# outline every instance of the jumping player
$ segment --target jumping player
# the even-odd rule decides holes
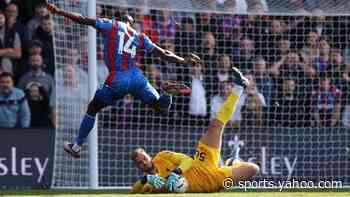
[[[136,57],[140,52],[145,51],[168,61],[180,64],[193,64],[201,60],[198,56],[191,54],[185,59],[174,54],[173,52],[165,50],[155,44],[143,33],[136,32],[132,27],[134,21],[132,17],[128,15],[124,16],[121,22],[115,19],[99,18],[89,18],[77,13],[64,11],[53,4],[47,2],[47,7],[50,12],[62,16],[66,17],[80,24],[91,26],[95,28],[103,34],[104,46],[104,59],[109,71],[109,75],[105,81],[103,87],[97,90],[93,99],[88,105],[87,111],[83,119],[77,136],[74,143],[65,142],[64,146],[64,150],[72,156],[76,158],[80,158],[80,151],[83,143],[92,129],[95,122],[95,117],[98,112],[107,106],[112,105],[119,99],[123,98],[126,94],[131,94],[135,97],[140,99],[145,103],[156,109],[163,110],[168,110],[171,104],[171,96],[165,94],[160,96],[156,90],[150,84],[139,68],[135,67]],[[184,85],[168,82],[162,89],[170,94],[189,94],[190,89]]]
[[[180,176],[184,176],[187,180],[189,185],[187,192],[216,192],[223,188],[223,183],[225,179],[230,178],[235,182],[241,181],[249,179],[257,174],[259,170],[258,166],[252,163],[238,161],[233,163],[232,166],[227,166],[219,167],[220,152],[222,141],[222,136],[225,125],[230,120],[244,88],[248,84],[248,80],[242,75],[238,69],[233,68],[233,72],[235,79],[235,85],[232,92],[226,100],[218,112],[215,119],[212,120],[206,133],[200,139],[197,147],[196,154],[192,157],[179,153],[168,151],[160,151],[153,159],[141,148],[136,149],[132,154],[132,158],[139,169],[141,169],[146,175],[139,181],[134,184],[133,193],[147,193],[172,192],[172,185]]]

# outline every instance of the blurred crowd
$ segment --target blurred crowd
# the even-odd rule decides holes
[[[120,17],[127,12],[136,19],[135,29],[148,35],[152,41],[167,49],[184,56],[192,52],[200,56],[203,62],[194,66],[182,66],[162,61],[148,54],[140,56],[137,64],[144,71],[152,85],[159,89],[165,80],[180,81],[185,83],[193,89],[189,97],[175,97],[173,106],[169,114],[160,116],[130,96],[126,96],[118,105],[101,118],[101,122],[123,128],[144,123],[148,125],[161,123],[179,125],[206,124],[215,114],[234,86],[230,67],[235,66],[242,70],[250,82],[239,102],[235,113],[231,118],[230,127],[260,127],[264,126],[299,127],[350,127],[350,36],[350,16],[324,16],[322,9],[322,1],[302,0],[289,0],[290,5],[294,6],[305,15],[283,16],[268,14],[270,0],[220,0],[215,0],[212,5],[217,10],[224,8],[233,14],[221,14],[217,12],[182,12],[166,9],[128,8],[97,5],[97,15],[101,17]],[[86,28],[79,27],[68,20],[61,19],[55,44],[56,49],[54,58],[53,37],[53,21],[42,1],[4,0],[0,2],[0,127],[12,128],[17,127],[58,127],[64,125],[77,129],[88,101],[87,48]],[[98,54],[98,83],[103,83],[108,71],[103,62],[102,41],[99,37],[97,50]],[[80,0],[69,0],[68,5],[71,10],[80,11]],[[250,10],[256,11],[257,15],[245,15]],[[200,6],[200,2],[191,1],[192,5]]]
[[[55,115],[53,112],[53,106],[50,102],[54,89],[55,84],[54,80],[55,64],[52,31],[53,33],[53,22],[43,2],[38,0],[29,1],[13,0],[15,1],[3,0],[0,3],[0,103],[0,127],[10,128],[21,127],[19,128],[38,127],[46,127],[53,126]]]

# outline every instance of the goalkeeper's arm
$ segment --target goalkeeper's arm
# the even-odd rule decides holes
[[[139,193],[143,194],[148,193],[165,193],[167,192],[166,187],[164,187],[157,189],[151,184],[147,183],[145,183],[141,180],[140,180],[133,184],[131,193],[135,194],[139,194]]]
[[[173,172],[179,175],[180,175],[188,170],[192,167],[193,159],[189,157],[186,157],[185,159],[184,157],[179,165]]]
[[[173,190],[173,186],[177,179],[179,179],[183,173],[190,169],[192,166],[192,162],[193,162],[192,158],[184,158],[176,169],[171,172],[167,180],[167,188],[168,192],[174,192]]]
[[[84,16],[78,13],[65,11],[59,8],[55,5],[50,3],[47,3],[47,9],[52,13],[60,15],[68,18],[80,24],[87,25],[94,27],[96,27],[96,19]]]

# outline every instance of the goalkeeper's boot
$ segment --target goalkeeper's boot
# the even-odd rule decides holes
[[[246,88],[249,84],[249,80],[246,78],[244,76],[238,68],[234,67],[232,67],[233,74],[234,78],[234,82],[235,84],[243,87],[244,88]]]
[[[81,152],[80,150],[78,151],[73,150],[73,146],[74,144],[67,142],[65,142],[64,145],[64,151],[71,155],[72,157],[76,158],[80,158],[80,152]]]
[[[171,81],[167,81],[162,84],[162,89],[168,94],[177,96],[181,95],[185,96],[190,95],[192,89],[185,85],[186,84]]]

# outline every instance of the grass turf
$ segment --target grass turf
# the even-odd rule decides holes
[[[290,192],[291,191],[278,192],[271,190],[250,191],[246,192],[242,191],[236,192],[207,193],[191,194],[192,193],[186,194],[129,194],[125,191],[111,190],[95,190],[97,191],[89,190],[2,190],[0,193],[0,197],[32,197],[45,196],[50,197],[54,196],[61,197],[154,197],[169,197],[173,196],[180,197],[279,197],[283,196],[290,197],[350,197],[350,192],[347,190],[339,190],[330,192],[328,191],[320,191],[318,192],[314,190],[306,191],[301,191],[301,190]]]

